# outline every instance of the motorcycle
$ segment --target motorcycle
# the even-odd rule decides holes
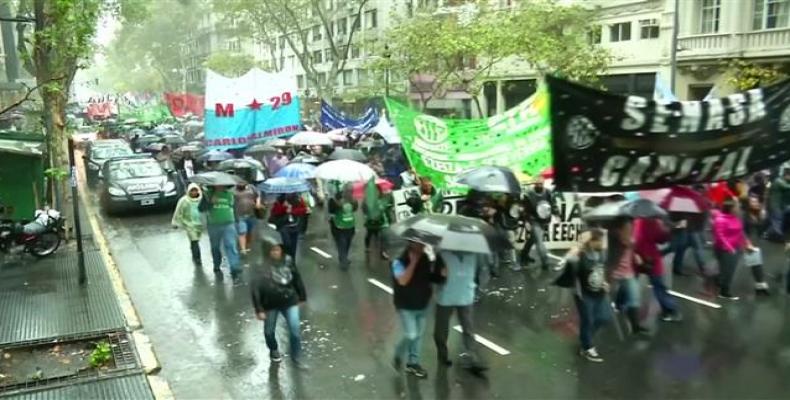
[[[23,251],[29,253],[38,258],[43,258],[52,254],[59,248],[64,228],[60,212],[53,209],[36,210],[33,221],[25,223],[17,222],[5,219],[0,221],[0,252],[7,254],[16,246],[23,246]]]

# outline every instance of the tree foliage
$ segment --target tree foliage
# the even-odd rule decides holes
[[[126,20],[106,50],[106,63],[102,69],[102,79],[106,81],[102,86],[111,88],[115,91],[150,91],[157,92],[181,90],[188,65],[187,55],[189,39],[199,25],[199,21],[208,9],[206,1],[198,0],[125,0],[135,2],[135,18]]]
[[[408,78],[413,91],[419,94],[423,109],[432,98],[439,97],[448,90],[462,90],[477,99],[486,81],[490,80],[496,69],[514,61],[523,61],[540,74],[556,73],[577,81],[592,82],[606,69],[612,58],[607,51],[588,42],[587,35],[593,19],[592,11],[578,6],[562,5],[553,0],[538,0],[520,3],[517,7],[504,9],[490,8],[488,1],[478,0],[450,9],[420,9],[411,17],[398,19],[381,43],[374,48],[377,55],[367,66],[375,70],[389,70]]]
[[[766,86],[790,77],[790,65],[772,65],[759,64],[740,59],[736,59],[729,63],[727,71],[727,83],[738,91],[744,91],[755,88],[759,86]]]
[[[249,27],[251,36],[269,50],[274,70],[282,70],[283,48],[287,46],[295,56],[304,73],[305,79],[316,95],[331,100],[337,78],[345,69],[351,45],[361,26],[363,8],[369,0],[350,0],[343,2],[334,2],[336,7],[328,8],[329,3],[323,0],[214,0],[214,10],[240,25]],[[346,34],[336,34],[336,21],[342,16],[346,16]],[[316,28],[321,32],[322,40],[313,40],[312,32]],[[322,55],[321,63],[314,56],[314,51],[320,51]],[[325,59],[328,51],[330,60]],[[284,41],[281,47],[280,40]]]
[[[238,77],[244,74],[254,67],[261,67],[255,60],[252,55],[227,51],[222,51],[211,54],[204,63],[205,67],[224,76],[231,77]]]

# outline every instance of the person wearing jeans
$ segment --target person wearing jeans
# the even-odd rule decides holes
[[[237,239],[236,221],[234,211],[234,195],[224,186],[215,186],[206,190],[200,206],[201,211],[207,212],[207,229],[210,241],[213,265],[213,269],[216,274],[221,274],[220,268],[222,261],[222,250],[224,252],[229,264],[231,275],[234,279],[238,278],[241,272]]]
[[[719,265],[719,274],[718,279],[719,291],[719,297],[732,300],[738,300],[738,297],[733,295],[731,291],[731,284],[739,261],[746,243],[742,220],[736,215],[737,211],[737,201],[733,198],[729,198],[724,201],[720,211],[714,211],[713,216],[713,221],[714,253]]]
[[[406,372],[422,379],[427,378],[427,372],[420,364],[420,352],[427,313],[432,291],[433,272],[431,262],[425,253],[423,244],[410,241],[404,253],[392,263],[392,274],[394,286],[394,302],[403,330],[403,335],[396,346],[393,364],[398,371],[401,367],[404,355],[407,355]]]
[[[653,218],[651,219],[637,219],[634,224],[635,240],[635,250],[641,259],[643,264],[640,271],[648,275],[653,289],[654,295],[662,310],[661,319],[666,322],[678,322],[682,320],[677,304],[669,294],[664,279],[663,255],[657,245],[666,242],[669,238],[669,231],[661,220]]]
[[[611,271],[611,280],[615,289],[615,303],[618,309],[624,312],[629,322],[632,334],[646,334],[647,330],[642,325],[640,321],[639,310],[641,306],[639,282],[637,278],[636,267],[639,263],[638,256],[635,252],[632,240],[633,228],[633,220],[629,218],[622,218],[613,222],[613,229],[609,230],[609,242],[610,250],[607,254],[607,270]]]
[[[291,257],[285,253],[282,244],[276,240],[267,237],[265,244],[269,246],[265,251],[265,262],[256,269],[251,288],[253,306],[258,319],[264,321],[264,336],[266,344],[270,352],[270,358],[273,363],[279,363],[282,359],[276,338],[276,328],[278,316],[282,315],[288,327],[290,350],[290,357],[299,368],[306,368],[301,358],[302,348],[300,330],[300,319],[299,304],[306,302],[306,291],[300,274]]]
[[[284,250],[292,259],[296,260],[298,245],[299,234],[302,221],[307,214],[307,208],[302,198],[294,193],[287,195],[280,195],[272,206],[270,216],[270,220],[276,227],[282,238]]]
[[[462,330],[464,348],[470,359],[469,368],[478,371],[487,370],[479,356],[474,338],[474,331],[472,314],[476,285],[475,280],[478,269],[483,267],[486,261],[482,254],[466,252],[443,250],[437,256],[437,280],[441,283],[438,288],[434,334],[434,339],[437,349],[439,366],[450,366],[452,363],[449,358],[447,343],[450,325],[450,318],[453,312],[457,314]]]
[[[355,231],[356,221],[355,213],[357,209],[357,203],[351,199],[350,190],[343,193],[339,192],[329,201],[328,210],[331,216],[330,222],[332,235],[335,241],[339,260],[339,264],[342,269],[347,269],[350,263],[348,257]]]
[[[698,223],[690,218],[679,221],[672,230],[671,239],[671,249],[673,252],[672,267],[675,274],[680,275],[684,275],[683,270],[684,258],[686,250],[690,248],[699,271],[704,271],[704,267],[705,263],[703,253],[702,232],[702,228],[697,229],[699,224],[704,225],[704,222]],[[699,219],[705,218],[701,215]]]
[[[538,178],[534,185],[526,194],[525,204],[529,207],[528,212],[532,214],[530,220],[530,236],[522,251],[522,260],[531,262],[529,254],[534,245],[537,251],[542,270],[547,270],[549,266],[548,261],[548,251],[544,242],[544,232],[548,227],[551,221],[553,215],[557,213],[557,209],[553,192],[549,189],[544,187],[543,178]]]

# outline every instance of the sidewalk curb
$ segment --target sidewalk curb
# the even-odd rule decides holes
[[[78,194],[93,234],[94,240],[99,249],[100,254],[104,262],[118,302],[125,319],[131,331],[136,350],[150,387],[154,396],[158,400],[170,400],[174,398],[171,388],[164,378],[156,375],[161,371],[161,365],[157,358],[150,340],[145,333],[140,319],[126,288],[120,271],[112,256],[107,239],[99,223],[96,210],[87,202],[88,196],[85,187],[84,171],[78,167]]]

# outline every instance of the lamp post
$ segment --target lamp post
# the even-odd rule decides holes
[[[390,61],[391,55],[388,45],[384,44],[384,53],[383,55],[387,62],[385,70],[385,97],[388,98],[389,96],[390,70],[389,61]]]

